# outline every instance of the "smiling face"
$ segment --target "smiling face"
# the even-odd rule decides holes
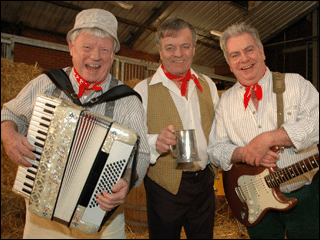
[[[242,33],[242,34],[230,37],[226,43],[226,47],[229,64],[231,72],[233,72],[237,79],[241,84],[248,85],[253,85],[258,82],[263,76],[266,70],[266,66],[264,60],[266,59],[262,45],[260,49],[251,34],[246,33]]]
[[[114,55],[114,51],[113,47],[114,41],[109,38],[99,38],[87,33],[81,32],[77,37],[74,42],[69,41],[69,46],[70,54],[72,58],[73,65],[81,77],[89,83],[95,83],[99,82],[103,80],[107,77],[109,70],[112,64]]]
[[[187,73],[191,66],[193,57],[195,53],[195,47],[193,44],[192,34],[190,28],[185,28],[178,31],[176,35],[162,38],[160,42],[160,46],[158,46],[160,57],[165,68],[169,72],[177,76],[183,76]]]

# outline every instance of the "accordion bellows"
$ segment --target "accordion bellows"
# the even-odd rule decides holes
[[[36,175],[31,193],[29,197],[29,211],[40,217],[56,221],[85,233],[92,234],[98,232],[106,212],[101,209],[96,202],[96,194],[104,190],[112,194],[111,188],[121,177],[130,164],[139,138],[134,131],[106,117],[87,111],[80,107],[66,101],[42,94],[39,94],[37,100],[32,119],[39,117],[37,112],[39,107],[43,104],[55,105],[39,163],[30,160],[34,165],[38,165]],[[33,127],[29,127],[28,136]]]

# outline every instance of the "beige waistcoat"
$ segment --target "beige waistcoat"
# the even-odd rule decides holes
[[[183,125],[173,100],[168,89],[163,86],[161,82],[154,85],[148,85],[148,101],[147,116],[148,134],[159,134],[161,130],[166,129],[169,125],[173,125],[176,131],[183,130]],[[175,195],[177,194],[180,186],[182,170],[176,169],[176,161],[169,152],[160,156],[155,164],[149,167],[147,175],[156,183],[171,193]],[[203,92],[201,92],[197,87],[197,92],[199,100],[202,127],[207,141],[208,143],[209,135],[211,129],[214,117],[214,108],[209,85],[202,75],[198,74],[201,86],[202,86]]]

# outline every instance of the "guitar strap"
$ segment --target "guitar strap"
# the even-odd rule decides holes
[[[277,124],[279,129],[284,122],[284,112],[283,97],[283,93],[285,90],[285,74],[277,72],[272,72],[273,84],[273,91],[276,95],[277,101]],[[280,151],[283,152],[284,148],[285,147],[280,146]]]
[[[285,74],[277,72],[272,72],[273,84],[273,92],[276,93],[277,103],[277,118],[278,128],[282,127],[281,126],[284,122],[284,114],[283,97],[283,93],[285,90]]]

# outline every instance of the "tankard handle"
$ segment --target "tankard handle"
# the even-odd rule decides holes
[[[171,151],[174,155],[174,157],[178,157],[175,155],[177,155],[177,151],[173,149],[172,145],[170,145],[170,149]],[[178,136],[175,131],[171,132],[175,135],[176,135],[176,141],[178,138]]]

